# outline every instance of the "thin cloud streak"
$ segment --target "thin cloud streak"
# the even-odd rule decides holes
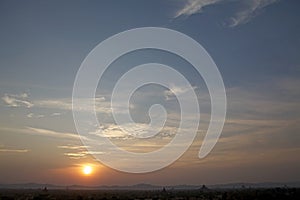
[[[32,113],[27,114],[27,117],[30,118],[41,118],[45,117],[45,115]]]
[[[164,92],[165,100],[171,100],[176,98],[176,96],[181,95],[188,92],[191,88],[188,87],[183,87],[172,85],[171,84],[170,90],[167,90]],[[196,87],[192,87],[192,88],[194,91],[198,88]]]
[[[61,149],[75,150],[79,150],[86,149],[86,146],[80,145],[72,145],[68,144],[70,145],[66,145],[56,146]]]
[[[237,12],[234,17],[231,18],[231,22],[229,26],[232,27],[248,23],[250,20],[257,16],[260,10],[270,5],[279,1],[280,0],[250,0],[248,1],[244,1],[244,3],[246,6],[246,8],[242,10]]]
[[[27,149],[0,149],[0,152],[11,153],[26,153],[30,151]]]
[[[187,0],[185,3],[184,7],[176,12],[174,16],[174,18],[176,18],[180,16],[189,16],[198,13],[200,13],[204,7],[215,4],[221,1],[222,0]]]
[[[2,98],[6,105],[10,107],[25,107],[30,108],[34,106],[34,104],[28,100],[28,94],[26,93],[21,94],[17,95],[13,94],[5,94]]]
[[[36,135],[48,137],[62,139],[68,139],[73,140],[80,141],[80,137],[85,137],[74,133],[68,132],[61,132],[47,129],[31,127],[18,128],[14,128],[0,127],[0,130],[9,132],[25,134],[32,135]]]
[[[22,149],[14,147],[8,147],[4,145],[0,145],[0,154],[1,152],[8,153],[26,153],[30,151],[27,149]]]
[[[174,19],[183,16],[189,17],[190,16],[202,12],[204,7],[217,4],[220,3],[234,3],[238,4],[240,8],[235,11],[232,15],[232,17],[230,17],[228,26],[230,27],[234,27],[245,24],[249,22],[260,13],[260,11],[266,7],[279,1],[280,0],[252,0],[242,1],[234,0],[230,1],[212,0],[185,0],[184,6],[180,9],[175,12]]]
[[[88,106],[86,105],[93,105],[92,103],[93,99],[83,99],[81,100],[85,102],[84,106],[78,107],[72,107],[72,100],[70,99],[46,99],[42,100],[37,100],[33,103],[37,106],[35,107],[54,109],[71,111],[74,110],[84,112],[92,112],[94,109],[94,107]],[[102,113],[111,113],[110,104],[111,103],[107,101],[106,102],[104,97],[97,97],[93,100],[95,100],[96,107],[95,108],[97,112]],[[62,114],[56,112],[56,113],[51,114],[51,116],[58,116]]]
[[[78,145],[64,145],[60,146],[56,146],[60,149],[63,149],[68,151],[70,151],[62,154],[72,159],[80,159],[85,158],[90,154],[102,154],[105,152],[95,151],[87,151],[86,146]]]
[[[39,135],[53,137],[58,138],[75,139],[80,139],[80,136],[77,134],[66,132],[60,132],[47,129],[38,128],[30,127],[26,127],[27,132],[29,132],[33,134],[37,134]]]

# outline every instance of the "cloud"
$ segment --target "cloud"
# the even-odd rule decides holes
[[[0,152],[17,153],[26,153],[30,150],[24,149],[0,149]]]
[[[86,157],[87,153],[83,152],[85,153],[79,152],[75,153],[69,152],[68,153],[64,153],[64,155],[72,159],[78,159]]]
[[[180,16],[188,16],[201,12],[203,8],[210,5],[215,4],[221,1],[222,0],[187,0],[184,5],[183,8],[180,9],[175,13],[174,18],[176,18]]]
[[[34,106],[35,105],[28,100],[28,95],[27,93],[23,93],[18,95],[12,94],[5,94],[2,98],[3,101],[10,107],[25,107],[30,108]]]
[[[54,112],[56,113],[53,113],[49,116],[58,116],[62,115],[62,113]]]
[[[0,154],[1,152],[6,153],[26,153],[30,151],[28,149],[24,149],[10,148],[3,146],[5,145],[0,145]]]
[[[93,106],[86,106],[88,105],[92,105],[92,103],[93,99],[81,99],[81,102],[83,102],[83,106],[72,107],[72,99],[63,98],[61,99],[46,99],[33,101],[36,106],[36,107],[54,109],[65,110],[72,111],[72,109],[79,111],[87,112],[91,112],[95,109],[94,108]],[[96,104],[95,108],[97,112],[102,113],[111,113],[110,104],[110,102],[106,101],[104,97],[95,97],[95,104]],[[53,116],[57,116],[61,114],[57,112],[50,115]]]
[[[35,101],[36,106],[44,108],[51,108],[65,110],[72,110],[72,104],[71,100],[67,99],[42,99],[44,100],[39,100]]]
[[[105,152],[95,151],[88,151],[86,150],[86,146],[78,145],[70,145],[70,144],[68,145],[58,146],[58,148],[70,151],[71,152],[68,152],[64,153],[64,155],[72,159],[79,159],[84,158],[90,154],[102,154]]]
[[[183,94],[187,92],[192,88],[188,87],[183,87],[172,85],[169,89],[171,90],[167,90],[164,92],[165,98],[166,100],[170,100],[176,98],[176,96],[182,95]],[[197,89],[197,87],[192,87],[193,90]]]
[[[248,23],[250,20],[257,16],[262,9],[266,7],[279,1],[280,0],[249,0],[245,1],[233,0],[229,1],[213,0],[185,0],[184,6],[175,12],[175,14],[173,18],[176,18],[182,16],[188,16],[202,12],[203,8],[207,6],[212,5],[219,3],[229,3],[232,5],[237,5],[237,8],[232,14],[229,21],[229,27],[233,27],[244,24]]]
[[[79,150],[86,149],[86,146],[80,145],[75,145],[67,144],[69,145],[66,145],[56,146],[61,149],[75,150]]]
[[[48,129],[31,127],[17,128],[0,127],[0,130],[8,132],[18,133],[32,135],[37,135],[54,138],[63,139],[69,139],[71,140],[80,141],[80,138],[85,136],[81,136],[75,133],[67,132],[62,132]]]
[[[227,113],[229,118],[244,119],[252,119],[250,120],[267,118],[274,119],[290,119],[295,118],[298,114],[300,110],[299,104],[300,90],[295,84],[300,83],[292,79],[278,79],[269,81],[260,82],[258,88],[256,85],[244,87],[227,88],[226,92],[228,98]]]
[[[171,138],[175,136],[178,130],[177,126],[170,126],[165,124],[163,127],[157,127],[149,126],[149,124],[143,123],[128,123],[120,125],[114,124],[107,124],[103,125],[99,128],[94,131],[90,132],[89,134],[93,135],[97,135],[101,137],[105,137],[111,139],[130,139],[143,138],[156,139]]]
[[[234,126],[230,127],[226,126],[224,130],[224,135],[220,139],[215,150],[214,150],[217,156],[213,159],[217,160],[219,155],[223,156],[221,160],[233,159],[230,155],[235,155],[237,160],[243,160],[243,157],[247,156],[246,157],[254,155],[252,159],[260,159],[257,154],[264,154],[268,152],[272,153],[276,152],[280,152],[291,150],[296,150],[299,152],[300,149],[297,142],[294,142],[299,140],[297,133],[299,129],[299,120],[260,120],[242,121],[236,120],[235,124],[240,124],[240,123],[244,126],[248,126],[248,129],[244,129],[240,126]],[[238,133],[234,134],[231,134],[233,131]],[[265,154],[264,158],[265,160],[267,156]]]
[[[109,125],[104,125],[102,126],[98,129],[93,132],[90,132],[90,134],[98,135],[102,137],[113,138],[125,138],[129,136],[128,133],[124,132],[119,126],[120,125],[111,124],[107,124]]]
[[[58,138],[73,139],[80,139],[80,136],[77,134],[66,132],[62,132],[46,129],[30,127],[26,127],[25,131],[27,132],[25,133],[35,134],[45,136]]]
[[[68,152],[64,153],[64,155],[72,159],[77,159],[86,158],[88,155],[93,154],[91,155],[100,154],[104,154],[104,152],[88,151],[81,151],[77,152]]]
[[[280,1],[278,0],[249,0],[247,1],[241,1],[245,4],[245,8],[237,12],[231,19],[230,27],[234,27],[240,25],[248,23],[251,19],[258,15],[259,11],[264,8],[274,3]]]
[[[299,84],[300,86],[300,80],[295,78],[283,78],[281,79],[276,81],[276,83],[275,83],[277,87],[278,88],[286,94],[283,95],[286,95],[296,97],[300,97],[300,89]],[[298,98],[295,99],[298,101]]]
[[[31,118],[41,118],[45,117],[45,115],[39,114],[30,113],[26,115],[28,116],[26,117]]]
[[[47,116],[50,117],[55,117],[63,115],[61,114],[63,113],[56,112],[55,113],[49,114],[45,115],[47,114],[43,115],[45,114],[40,114],[30,113],[26,115],[28,118],[42,118]]]
[[[73,108],[72,103],[72,99],[70,98],[49,99],[45,99],[29,100],[29,94],[27,93],[23,93],[19,94],[3,94],[5,95],[1,98],[7,106],[12,107],[22,107],[31,108],[31,107],[51,109],[64,110],[71,111],[73,110],[86,112],[90,112],[94,111],[93,101],[95,101],[95,105],[96,112],[100,113],[104,113],[106,114],[111,113],[110,102],[105,100],[107,99],[106,98],[102,96],[97,96],[93,99],[89,99],[85,98],[79,100],[84,105]],[[29,118],[39,118],[47,116],[45,115],[37,114],[30,112],[32,113],[27,114],[28,119]],[[55,116],[59,116],[63,114],[59,112],[55,112],[47,115],[52,117]],[[89,106],[86,105],[91,105]]]

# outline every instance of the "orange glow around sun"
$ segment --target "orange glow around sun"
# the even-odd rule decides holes
[[[84,175],[88,175],[92,174],[93,170],[93,168],[89,165],[85,165],[84,167],[83,165],[82,171]]]

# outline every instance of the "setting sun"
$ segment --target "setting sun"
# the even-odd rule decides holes
[[[90,175],[93,171],[92,167],[90,166],[84,166],[82,172],[83,170],[83,174],[88,175]]]

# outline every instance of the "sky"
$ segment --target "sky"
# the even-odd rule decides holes
[[[213,184],[239,182],[292,182],[300,180],[300,136],[300,59],[299,55],[300,43],[300,2],[296,0],[159,0],[147,1],[141,0],[113,1],[55,1],[30,1],[0,0],[0,175],[0,183],[21,183],[32,182],[65,185],[77,184],[86,185],[126,185],[145,183],[164,185],[185,184]],[[96,97],[97,116],[103,130],[101,134],[126,150],[134,152],[149,152],[162,147],[172,140],[178,127],[180,111],[175,96],[165,87],[148,85],[140,88],[132,95],[130,110],[135,126],[129,124],[130,132],[122,132],[113,120],[110,108],[110,95],[116,81],[127,71],[140,64],[155,62],[171,66],[189,79],[197,95],[201,112],[201,119],[196,138],[188,150],[174,163],[158,171],[140,174],[124,173],[106,166],[90,155],[77,133],[72,114],[72,92],[76,74],[84,59],[95,46],[112,35],[131,29],[142,27],[160,27],[172,29],[184,33],[202,45],[214,60],[223,78],[227,97],[227,114],[225,123],[220,139],[209,155],[202,159],[198,159],[198,152],[208,127],[208,120],[210,116],[210,101],[208,92],[202,77],[184,60],[164,51],[148,49],[131,52],[122,56],[112,63],[98,86]],[[168,118],[163,131],[154,137],[146,140],[136,140],[131,137],[143,133],[144,125],[149,122],[148,110],[151,106],[158,103],[166,107]],[[92,166],[94,172],[89,176],[82,174],[82,167],[87,165]],[[174,85],[173,92],[184,93],[185,89]],[[104,149],[94,154],[109,153]],[[120,161],[120,165],[133,164]]]

